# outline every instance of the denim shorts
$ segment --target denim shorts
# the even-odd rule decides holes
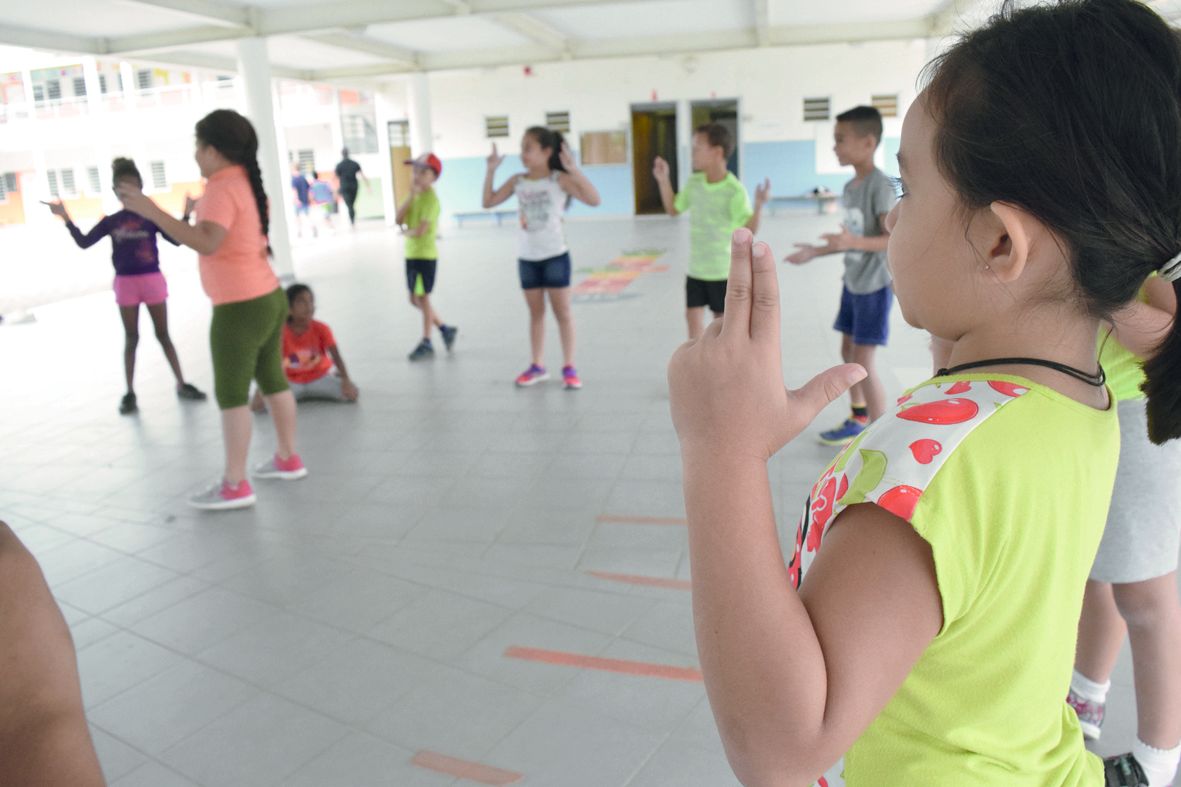
[[[834,324],[834,329],[852,337],[855,345],[886,345],[889,333],[889,323],[893,302],[892,288],[888,285],[882,289],[866,294],[855,294],[843,287],[839,313]]]
[[[559,289],[569,287],[571,283],[572,263],[568,252],[551,258],[539,261],[519,260],[519,274],[522,289],[526,290],[543,288],[550,289]]]

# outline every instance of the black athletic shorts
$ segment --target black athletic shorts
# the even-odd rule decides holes
[[[711,281],[706,281],[687,276],[686,281],[686,298],[687,308],[695,308],[708,307],[715,314],[724,314],[727,286],[727,280]]]

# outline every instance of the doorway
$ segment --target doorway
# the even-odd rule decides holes
[[[660,156],[669,163],[671,181],[675,187],[678,182],[677,137],[677,111],[675,103],[653,104],[633,105],[631,109],[633,178],[636,215],[657,214],[664,212],[659,189],[652,173],[655,157]]]
[[[712,99],[692,102],[690,106],[691,112],[692,128],[696,128],[702,125],[710,123],[717,123],[725,127],[730,131],[734,146],[733,151],[727,162],[727,169],[739,178],[739,157],[740,143],[738,113],[738,101],[733,99]]]
[[[393,176],[392,186],[395,205],[400,205],[412,192],[412,167],[404,163],[411,157],[409,124],[408,120],[388,121],[387,128],[391,169]]]

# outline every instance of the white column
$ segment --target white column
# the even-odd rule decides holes
[[[94,164],[99,172],[100,194],[96,195],[104,200],[104,207],[112,207],[111,189],[113,185],[110,165],[112,158],[111,135],[107,122],[105,100],[102,93],[97,61],[94,57],[86,57],[82,63],[86,86],[88,111],[91,118],[91,127],[95,141],[94,150]],[[80,173],[79,185],[89,189],[89,180],[86,173]],[[108,85],[108,89],[114,89],[114,85]]]
[[[332,136],[333,152],[333,157],[326,165],[322,162],[316,164],[317,170],[324,169],[330,171],[338,161],[344,144],[343,123],[341,111],[340,93],[339,88],[333,88],[333,101],[332,120],[330,126],[330,132]]]
[[[125,103],[124,107],[124,111],[129,111],[134,109],[136,103],[133,99],[137,92],[137,86],[134,69],[128,61],[121,61],[119,65],[120,77],[122,84],[122,91]]]
[[[411,147],[414,157],[433,149],[433,135],[431,119],[431,102],[428,75],[424,72],[414,72],[410,77],[408,87],[409,106],[408,117],[410,128]]]
[[[33,82],[30,69],[23,69],[21,73],[27,111],[27,117],[31,118],[35,117],[35,102],[33,88]]]
[[[678,191],[683,188],[692,172],[692,145],[693,141],[691,104],[689,100],[678,100],[677,105],[677,115],[676,130],[678,161]]]
[[[395,118],[398,110],[389,94],[389,86],[384,86],[375,93],[375,117],[377,128],[378,144],[381,168],[384,221],[387,226],[392,226],[396,217],[397,207],[394,191],[394,175],[390,149],[389,130],[389,122]]]
[[[275,268],[281,278],[292,278],[294,271],[287,223],[288,203],[285,175],[288,171],[275,117],[273,88],[266,40],[262,38],[242,38],[237,41],[238,69],[246,102],[246,114],[254,126],[259,139],[258,157],[264,188],[270,201],[270,240]]]

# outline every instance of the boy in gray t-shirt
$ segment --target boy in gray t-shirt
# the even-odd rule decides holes
[[[881,139],[883,126],[879,111],[871,107],[860,106],[838,115],[834,133],[834,149],[840,164],[853,166],[856,175],[844,188],[842,202],[845,214],[841,232],[822,235],[826,245],[797,244],[799,250],[786,259],[793,264],[803,264],[819,256],[843,253],[845,269],[841,304],[834,328],[842,333],[842,356],[845,361],[861,364],[867,370],[867,378],[851,388],[852,414],[841,425],[820,434],[821,443],[833,445],[846,445],[872,422],[884,414],[886,407],[885,389],[874,365],[875,348],[886,345],[893,296],[886,256],[888,237],[884,220],[897,199],[890,179],[874,166],[874,155]]]

